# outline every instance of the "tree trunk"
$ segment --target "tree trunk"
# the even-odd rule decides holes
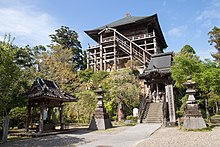
[[[124,107],[122,102],[119,102],[118,109],[118,122],[120,122],[125,119],[125,112]]]
[[[218,102],[217,101],[215,102],[216,108],[216,112],[217,114],[219,110],[218,107]]]
[[[7,142],[8,131],[9,125],[9,117],[6,115],[4,118],[3,131],[2,138],[2,142],[4,142],[2,143]]]
[[[208,99],[209,98],[205,97],[205,102],[206,116],[207,119],[210,123],[210,116],[208,108]]]

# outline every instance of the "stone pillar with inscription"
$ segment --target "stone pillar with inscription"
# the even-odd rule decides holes
[[[184,121],[183,127],[186,129],[200,129],[205,128],[207,127],[203,118],[202,117],[200,110],[199,112],[199,107],[195,99],[194,94],[197,92],[194,89],[195,81],[194,83],[191,79],[191,76],[188,76],[187,78],[187,82],[183,84],[187,87],[186,93],[188,94],[188,98],[186,102],[186,106],[185,110]]]
[[[168,85],[166,87],[166,102],[168,102],[169,119],[169,124],[166,124],[170,126],[175,126],[176,121],[175,108],[174,101],[173,88],[172,84]]]
[[[90,124],[89,129],[94,130],[104,130],[112,127],[111,120],[109,119],[109,115],[107,114],[105,109],[104,107],[103,98],[103,94],[104,92],[100,86],[99,89],[94,91],[97,93],[97,97],[98,101],[96,109]]]

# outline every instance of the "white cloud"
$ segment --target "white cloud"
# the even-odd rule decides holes
[[[172,29],[168,31],[168,36],[173,37],[185,37],[187,28],[187,26],[180,26],[178,27],[172,28]]]
[[[220,10],[215,9],[217,10],[214,9],[212,10],[203,10],[200,14],[196,19],[199,20],[205,20],[216,19],[220,19],[220,12],[219,14]]]
[[[0,10],[0,36],[4,36],[5,33],[11,33],[12,37],[16,38],[14,43],[22,46],[27,44],[34,45],[32,46],[41,44],[44,45],[49,44],[50,39],[48,35],[53,33],[56,25],[54,19],[48,14],[44,12],[39,11],[36,7],[30,4],[26,3],[26,1],[24,0],[19,0],[15,2],[12,6],[11,3],[15,1],[13,0],[7,2],[0,2],[1,5]]]
[[[202,10],[196,18],[197,21],[201,22],[203,26],[208,27],[209,29],[215,25],[220,23],[220,1],[218,0],[212,0],[207,7]]]

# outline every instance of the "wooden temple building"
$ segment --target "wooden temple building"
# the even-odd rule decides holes
[[[85,31],[91,38],[97,42],[97,46],[90,46],[87,50],[87,67],[91,68],[95,71],[100,70],[104,70],[108,71],[120,69],[125,67],[125,64],[130,61],[131,68],[135,62],[139,67],[139,69],[143,69],[147,67],[147,66],[150,61],[152,55],[160,53],[163,53],[163,49],[167,47],[167,45],[163,36],[159,23],[157,15],[155,15],[144,17],[136,17],[128,15],[121,19],[98,28],[91,30]]]
[[[28,100],[28,107],[27,105],[28,110],[28,114],[26,127],[26,131],[28,132],[30,126],[36,126],[38,132],[42,132],[46,130],[50,130],[55,129],[54,123],[52,121],[52,113],[58,113],[59,114],[59,118],[60,128],[62,131],[64,129],[63,116],[63,103],[66,102],[76,102],[77,98],[61,90],[57,84],[53,81],[46,80],[41,78],[37,78],[34,82],[31,88],[27,94]],[[33,114],[34,110],[37,112],[37,118],[34,118]],[[58,111],[54,112],[54,111],[55,106],[56,107]]]
[[[164,49],[168,48],[162,32],[158,19],[157,14],[151,16],[137,17],[129,15],[123,18],[98,28],[86,31],[84,32],[98,43],[96,46],[90,46],[87,50],[87,68],[91,68],[95,71],[102,70],[109,71],[116,70],[127,67],[133,68],[135,66],[140,72],[139,78],[142,91],[142,98],[139,110],[139,117],[141,122],[164,122],[162,123],[170,122],[175,123],[175,114],[173,90],[172,84],[171,73],[172,53],[164,53]]]

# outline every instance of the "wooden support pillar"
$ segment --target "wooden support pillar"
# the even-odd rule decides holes
[[[153,33],[154,39],[153,37],[154,50],[154,54],[157,54],[157,47],[155,34],[155,30],[153,28]]]
[[[146,53],[144,51],[143,55],[144,67],[145,69],[146,67]],[[146,52],[147,50],[147,44],[146,46],[147,43],[145,39],[144,44],[144,48]]]
[[[44,111],[44,105],[43,102],[40,106],[40,112],[39,125],[39,132],[43,132],[43,125]]]
[[[157,91],[156,96],[156,100],[160,99],[159,98],[159,84],[157,82],[156,87],[156,93]]]
[[[103,70],[103,52],[102,45],[100,45],[100,70]]]
[[[108,70],[107,69],[106,54],[106,48],[104,48],[104,71]]]
[[[97,54],[96,56],[97,52],[95,48],[94,51],[94,71],[97,71]]]
[[[40,113],[39,126],[39,132],[43,132],[43,125],[44,111],[44,103],[41,103],[40,108]]]
[[[31,108],[30,104],[28,104],[27,109],[27,113],[26,126],[26,132],[29,132],[29,126],[30,122],[31,118],[30,120],[31,116]]]
[[[132,47],[132,43],[130,41],[130,59],[131,67],[133,70],[133,54]]]
[[[90,65],[89,61],[90,57],[90,55],[89,51],[85,52],[87,53],[87,69],[91,67],[88,66]]]
[[[114,70],[117,70],[117,56],[116,43],[116,33],[114,31]]]
[[[64,126],[63,117],[63,106],[61,102],[60,111],[60,130],[64,130]]]
[[[47,116],[48,114],[47,118],[48,116],[48,120],[51,120],[52,112],[52,108],[50,107],[48,107],[48,113]]]
[[[100,70],[103,70],[103,54],[102,41],[102,34],[100,34]]]

